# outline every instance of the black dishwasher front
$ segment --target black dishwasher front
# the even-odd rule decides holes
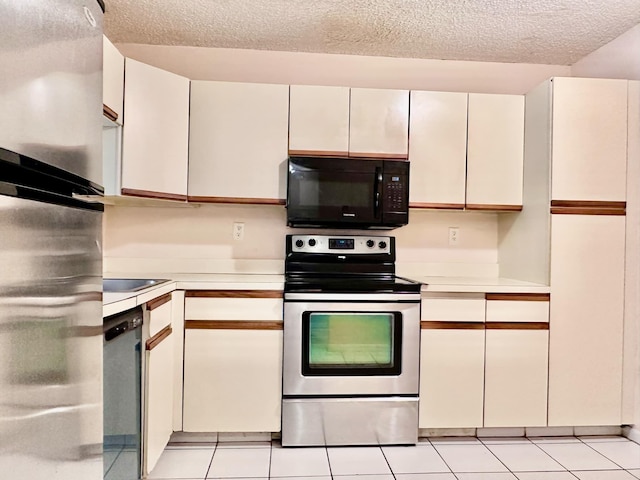
[[[141,478],[141,376],[142,354],[141,346],[143,315],[141,306],[106,318],[103,324],[103,366],[104,378],[103,389],[104,411],[104,480],[137,480]]]

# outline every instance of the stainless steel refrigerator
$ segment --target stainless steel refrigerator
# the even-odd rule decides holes
[[[0,5],[0,477],[21,480],[102,480],[102,273],[101,246],[103,205],[85,200],[102,194],[101,126],[102,104],[102,5],[96,0],[1,0]]]

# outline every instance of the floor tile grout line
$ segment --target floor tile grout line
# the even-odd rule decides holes
[[[273,445],[274,441],[273,438],[270,442],[269,464],[268,466],[267,473],[267,478],[270,479],[271,479],[271,471],[273,452]]]
[[[514,476],[516,476],[514,472],[493,452],[490,448],[480,441],[480,444],[490,452],[507,470],[510,473]],[[490,473],[501,473],[499,472],[487,472]]]
[[[585,442],[581,439],[577,437],[576,438],[583,444],[587,446],[593,450],[595,452],[607,460],[611,462],[615,465],[624,470],[624,468],[613,460],[608,457],[600,452],[594,448],[589,444]]]
[[[396,480],[396,476],[394,471],[390,464],[388,459],[387,458],[382,447],[381,446],[377,447],[379,448],[381,452],[394,479],[395,480]]]
[[[218,442],[216,442],[212,454],[208,467],[203,480],[207,480],[208,476],[212,466],[213,460],[215,456],[215,454],[218,448]]]
[[[454,473],[450,466],[438,450],[436,446],[436,445],[433,444],[429,438],[429,442],[436,453],[441,459],[445,465],[449,470],[449,472],[453,474],[456,479],[458,479],[457,475]]]
[[[328,449],[325,445],[324,450],[325,448],[325,453],[326,455],[329,468],[329,474],[332,480],[334,479],[334,476],[332,471],[330,458],[329,456]]]

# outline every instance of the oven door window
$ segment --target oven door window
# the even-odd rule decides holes
[[[304,312],[303,317],[302,374],[306,376],[397,375],[401,374],[402,315],[398,312]]]

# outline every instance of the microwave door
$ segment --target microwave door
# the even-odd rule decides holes
[[[288,210],[290,221],[297,223],[307,223],[311,225],[350,224],[355,225],[377,223],[381,218],[381,181],[377,180],[381,173],[373,170],[366,172],[331,172],[312,170],[297,173],[290,185]]]

